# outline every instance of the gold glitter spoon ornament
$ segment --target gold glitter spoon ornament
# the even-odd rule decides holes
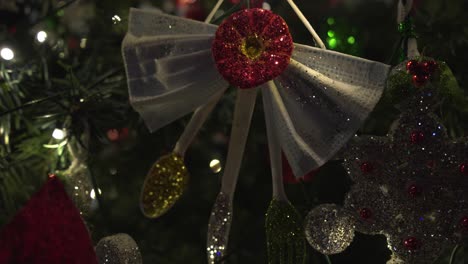
[[[188,147],[218,101],[224,92],[224,90],[217,94],[205,105],[196,110],[177,143],[174,149],[171,153],[164,156],[154,163],[147,175],[143,185],[140,197],[140,206],[143,214],[149,218],[158,218],[169,210],[179,200],[188,184],[189,178],[189,174],[184,162],[184,156]]]
[[[294,207],[288,200],[284,190],[282,175],[281,147],[272,120],[272,115],[269,111],[265,111],[265,116],[271,167],[272,174],[273,196],[266,214],[265,226],[267,241],[268,263],[295,264],[305,263],[306,257],[305,239],[302,226],[303,221],[300,215]],[[264,106],[270,103],[264,98]]]
[[[157,218],[169,210],[175,203],[179,199],[188,183],[189,175],[183,161],[183,158],[178,154],[173,152],[160,158],[152,167],[148,173],[143,185],[140,200],[141,210],[146,217],[153,218]]]
[[[227,85],[217,93],[213,95],[206,104],[201,106],[196,109],[185,129],[175,146],[173,152],[163,157],[156,161],[146,176],[142,189],[140,197],[140,207],[144,215],[149,218],[158,218],[166,212],[179,200],[188,184],[189,178],[189,174],[184,163],[184,156],[186,151],[202,126],[217,103],[221,98],[227,88]],[[224,0],[219,0],[204,22],[209,23]]]
[[[203,124],[226,89],[224,89],[218,93],[206,104],[195,111],[172,152],[162,157],[157,161],[153,165],[149,171],[145,179],[140,196],[140,207],[144,215],[149,218],[158,218],[169,210],[179,200],[188,184],[189,178],[189,174],[184,162],[184,156],[186,151]]]

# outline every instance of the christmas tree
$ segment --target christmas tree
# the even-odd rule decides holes
[[[190,123],[189,113],[172,123],[152,124],[155,128],[131,106],[122,43],[128,31],[130,7],[201,21],[211,16],[211,24],[219,25],[237,11],[261,7],[285,19],[294,43],[319,46],[287,1],[224,1],[217,11],[210,13],[217,0],[96,1],[14,0],[0,3],[0,227],[7,228],[16,215],[53,175],[62,181],[69,196],[79,211],[89,231],[99,260],[105,263],[102,256],[113,255],[112,263],[140,263],[140,256],[132,251],[139,250],[143,263],[206,263],[208,223],[214,202],[217,198],[225,167],[235,111],[237,89],[231,87],[226,90],[188,149],[183,150],[182,160],[172,152],[179,137]],[[419,91],[438,91],[431,104],[431,110],[446,134],[444,140],[457,142],[459,148],[446,151],[462,158],[465,141],[460,138],[468,136],[468,101],[467,97],[468,71],[464,64],[468,54],[468,18],[464,13],[468,6],[464,0],[386,1],[321,0],[317,1],[297,1],[298,7],[314,27],[327,49],[395,66],[388,78],[382,98],[356,134],[385,137],[401,113],[411,109],[404,100],[417,96]],[[270,245],[273,225],[267,225],[276,214],[264,215],[278,204],[272,204],[270,150],[262,99],[257,98],[235,192],[229,245],[215,263],[273,263]],[[351,144],[318,169],[298,176],[292,161],[283,157],[281,175],[289,201],[296,209],[289,214],[312,221],[308,213],[319,205],[333,203],[348,209],[351,194],[362,184],[353,173],[374,174],[378,166],[371,162],[362,162],[354,169],[348,160],[361,151]],[[356,232],[353,237],[340,237],[343,247],[340,253],[309,246],[304,247],[305,263],[387,263],[397,249],[388,249],[387,238],[377,227],[376,232]],[[430,259],[437,263],[466,263],[468,215],[456,216],[460,239],[453,244],[439,245],[444,250]],[[456,161],[461,176],[453,186],[459,193],[468,190],[468,160]],[[420,54],[416,60],[406,60],[409,39],[416,39]],[[165,189],[159,205],[153,206],[153,199],[147,195],[175,182],[174,188]],[[467,202],[456,206],[440,197],[441,208],[468,212]],[[404,243],[410,251],[418,250],[421,242],[408,233]],[[414,199],[402,200],[391,210],[412,210],[415,206]],[[394,163],[393,154],[379,152],[377,164]],[[410,130],[410,143],[418,144],[424,139],[419,130]],[[244,50],[244,55],[256,58],[256,39],[249,39],[252,50]],[[359,207],[359,218],[372,218],[375,211]],[[420,196],[419,185],[405,186],[412,196]],[[402,3],[412,4],[402,20],[399,7]],[[349,220],[350,229],[361,231],[366,228]],[[409,263],[433,263],[424,258],[413,259]],[[146,176],[162,177],[152,186]],[[320,208],[342,213],[340,207],[329,206]],[[2,239],[0,247],[9,249],[8,240]],[[179,173],[177,179],[171,178],[171,170]],[[359,156],[372,156],[371,149]],[[307,240],[317,239],[306,231]],[[341,220],[355,217],[344,213]],[[300,222],[297,226],[302,234],[304,225]],[[417,156],[408,163],[419,162]],[[159,158],[166,161],[153,165]],[[195,70],[194,76],[204,74]],[[397,217],[401,212],[391,212]]]

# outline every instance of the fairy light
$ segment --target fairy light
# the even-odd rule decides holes
[[[347,40],[348,43],[352,45],[355,44],[355,40],[356,41],[354,36],[349,36]]]
[[[92,199],[96,199],[96,194],[94,189],[92,189],[90,193],[90,198]],[[98,188],[99,194],[102,194],[102,192],[100,188],[99,190]]]
[[[213,159],[209,164],[210,167],[213,172],[216,173],[220,172],[222,169],[221,162],[217,159]]]
[[[61,129],[55,128],[52,134],[52,137],[55,139],[60,140],[64,139],[66,135],[65,131]]]
[[[114,15],[112,18],[113,23],[116,24],[120,22],[121,22],[121,18],[117,15]]]
[[[330,25],[330,26],[335,24],[335,19],[333,17],[329,17],[327,20],[327,24]]]
[[[331,38],[333,38],[335,36],[335,32],[333,30],[329,30],[327,33],[327,35]]]
[[[7,47],[0,49],[0,55],[3,59],[9,61],[7,60],[12,60],[14,58],[14,54],[13,50]]]
[[[87,38],[82,38],[80,41],[80,48],[84,49],[85,47],[86,49],[87,43]]]
[[[47,33],[44,31],[40,31],[36,34],[36,38],[38,42],[42,43],[46,41],[47,37]]]
[[[328,41],[329,47],[332,49],[336,48],[338,43],[336,38],[329,38]]]

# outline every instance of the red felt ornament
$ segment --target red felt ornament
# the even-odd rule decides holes
[[[19,211],[9,224],[4,227],[0,233],[0,263],[5,264],[61,264],[65,263],[70,264],[98,264],[97,260],[88,231],[83,222],[79,212],[67,194],[61,182],[54,175],[50,175],[46,183],[37,193],[33,195],[26,205]]]
[[[288,66],[293,49],[293,42],[286,22],[279,16],[267,10],[256,8],[239,11],[233,14],[225,20],[218,28],[212,46],[212,53],[219,73],[230,83],[234,86],[245,89],[259,86],[273,79],[282,73]]]

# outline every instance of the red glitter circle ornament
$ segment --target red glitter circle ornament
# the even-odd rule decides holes
[[[281,17],[267,10],[255,8],[242,10],[233,14],[228,18],[219,26],[214,40],[212,46],[212,53],[218,70],[223,77],[231,84],[242,89],[252,88],[263,84],[273,79],[282,73],[288,66],[293,49],[293,42],[286,23]]]

